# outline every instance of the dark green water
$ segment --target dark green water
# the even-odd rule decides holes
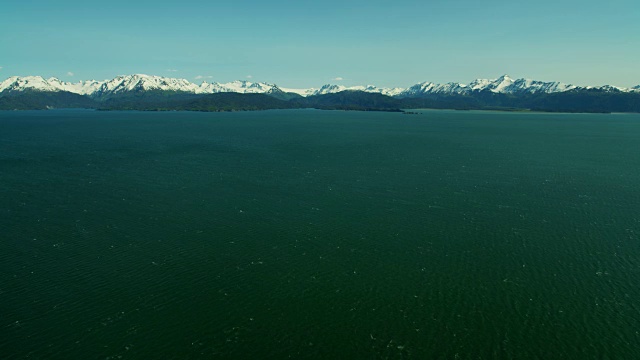
[[[236,113],[152,113],[76,111],[0,112],[0,356],[4,359],[192,359],[201,358],[274,359],[291,358],[368,359],[640,359],[640,116],[427,111],[420,115],[303,110]]]

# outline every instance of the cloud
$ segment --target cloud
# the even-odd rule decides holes
[[[167,72],[178,72],[178,70],[176,69],[166,69]]]
[[[342,81],[345,79],[341,77],[337,77],[332,79],[334,81]]]
[[[251,75],[247,75],[246,78],[251,79],[254,77]]]
[[[211,79],[214,77],[210,75],[205,76],[201,75],[197,75],[195,78],[196,80],[203,79]]]
[[[2,68],[4,67],[0,66],[0,70],[4,69]]]
[[[74,73],[70,71],[66,73],[68,74],[67,75],[72,77],[73,75],[74,77]]]

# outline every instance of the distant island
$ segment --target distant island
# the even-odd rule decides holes
[[[11,77],[0,83],[0,110],[40,110],[56,108],[80,108],[105,110],[180,111],[248,111],[255,110],[312,108],[329,110],[386,111],[400,112],[404,109],[433,108],[438,109],[606,113],[611,112],[640,112],[640,86],[625,88],[608,85],[596,87],[582,87],[554,82],[546,82],[524,79],[515,80],[505,75],[493,80],[476,79],[468,85],[458,83],[436,84],[428,82],[420,83],[408,88],[379,88],[373,85],[349,87],[334,85],[326,85],[319,88],[301,89],[284,88],[273,84],[238,81],[223,84],[204,82],[198,85],[182,79],[137,74],[117,77],[111,80],[97,81],[63,82],[55,78],[45,79],[39,76]]]

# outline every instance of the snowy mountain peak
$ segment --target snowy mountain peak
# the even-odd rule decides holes
[[[377,93],[389,96],[396,96],[402,93],[406,89],[400,88],[380,88],[376,86],[372,85],[360,86],[354,86],[348,87],[341,85],[326,84],[319,89],[315,89],[313,88],[305,90],[303,89],[292,89],[282,88],[283,91],[294,92],[304,96],[321,95],[340,92],[345,91],[360,91],[372,93]]]
[[[411,87],[400,93],[399,95],[407,97],[423,95],[424,94],[461,94],[469,91],[467,85],[456,83],[437,84],[430,82],[422,82]]]
[[[255,83],[243,80],[237,80],[226,83],[216,83],[218,82],[211,83],[203,82],[200,86],[201,91],[198,93],[216,93],[225,92],[248,93],[269,93],[281,90],[276,85],[259,82]]]
[[[510,92],[510,87],[516,82],[512,78],[505,74],[496,79],[492,80],[486,79],[476,79],[470,84],[470,88],[475,91],[484,91],[486,90],[497,93],[506,93]],[[525,81],[527,80],[521,79]]]
[[[47,80],[40,76],[29,76],[23,77],[13,76],[3,81],[0,85],[0,92],[5,91],[22,91],[26,90],[45,91],[60,91],[56,83],[51,84]]]
[[[514,84],[514,80],[512,79],[507,75],[503,75],[497,79],[491,84],[489,89],[493,92],[503,92],[513,84]]]
[[[40,76],[27,76],[23,77],[13,76],[0,83],[0,92],[7,91],[11,92],[16,91],[23,91],[27,90],[36,91],[44,91],[49,92],[66,91],[83,95],[89,95],[96,91],[103,82],[92,81],[82,81],[75,83],[64,82],[54,77],[46,79]]]
[[[347,90],[348,89],[344,86],[339,85],[325,84],[320,89],[316,91],[313,95],[321,95],[326,94],[335,93]]]
[[[486,79],[477,79],[471,82],[468,87],[468,91],[490,91],[496,93],[514,94],[519,93],[529,93],[531,94],[541,92],[547,93],[567,91],[576,88],[575,86],[556,82],[545,82],[521,78],[515,80],[508,75],[504,75],[494,80]]]
[[[106,81],[100,85],[99,89],[91,95],[95,96],[99,95],[101,96],[110,95],[128,92],[136,92],[153,90],[164,91],[176,91],[194,93],[199,93],[199,86],[190,82],[186,79],[168,78],[143,74],[134,74],[132,75],[120,75],[111,80]]]
[[[620,87],[609,85],[602,85],[604,86],[591,87],[587,87],[587,89],[593,89],[602,91],[607,92],[627,92],[632,90]]]

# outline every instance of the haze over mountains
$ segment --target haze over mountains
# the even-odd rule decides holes
[[[513,79],[506,75],[493,79],[477,79],[468,84],[454,83],[438,84],[430,82],[419,83],[407,88],[383,88],[372,85],[347,87],[340,85],[328,84],[318,88],[295,89],[262,82],[236,81],[226,83],[206,82],[196,84],[184,79],[136,74],[118,76],[112,79],[101,81],[91,80],[72,83],[53,78],[46,79],[39,76],[10,77],[0,83],[0,109],[41,109],[67,107],[72,108],[90,108],[110,110],[189,110],[212,111],[251,110],[309,107],[324,109],[369,110],[391,110],[423,108],[525,110],[583,112],[640,112],[640,85],[630,88],[623,88],[610,85],[582,87],[558,82],[548,82],[526,79]]]
[[[458,95],[486,91],[502,94],[520,94],[553,93],[575,90],[596,90],[614,92],[640,92],[640,85],[630,88],[625,88],[608,85],[583,87],[555,82],[548,82],[526,79],[513,79],[507,75],[494,79],[477,79],[468,84],[454,83],[438,84],[430,82],[422,82],[407,88],[382,88],[372,85],[347,87],[340,85],[327,84],[319,88],[295,89],[262,82],[236,81],[225,83],[203,81],[200,86],[185,79],[164,77],[139,74],[118,76],[113,79],[101,81],[91,80],[72,83],[62,81],[54,77],[48,79],[38,76],[11,77],[0,83],[0,93],[26,90],[56,92],[63,91],[81,95],[87,95],[93,98],[106,97],[127,92],[158,90],[180,92],[195,94],[211,94],[228,92],[241,93],[259,93],[263,94],[286,93],[296,94],[304,97],[349,91],[359,91],[381,94],[394,97],[418,97],[429,94],[448,95]]]

